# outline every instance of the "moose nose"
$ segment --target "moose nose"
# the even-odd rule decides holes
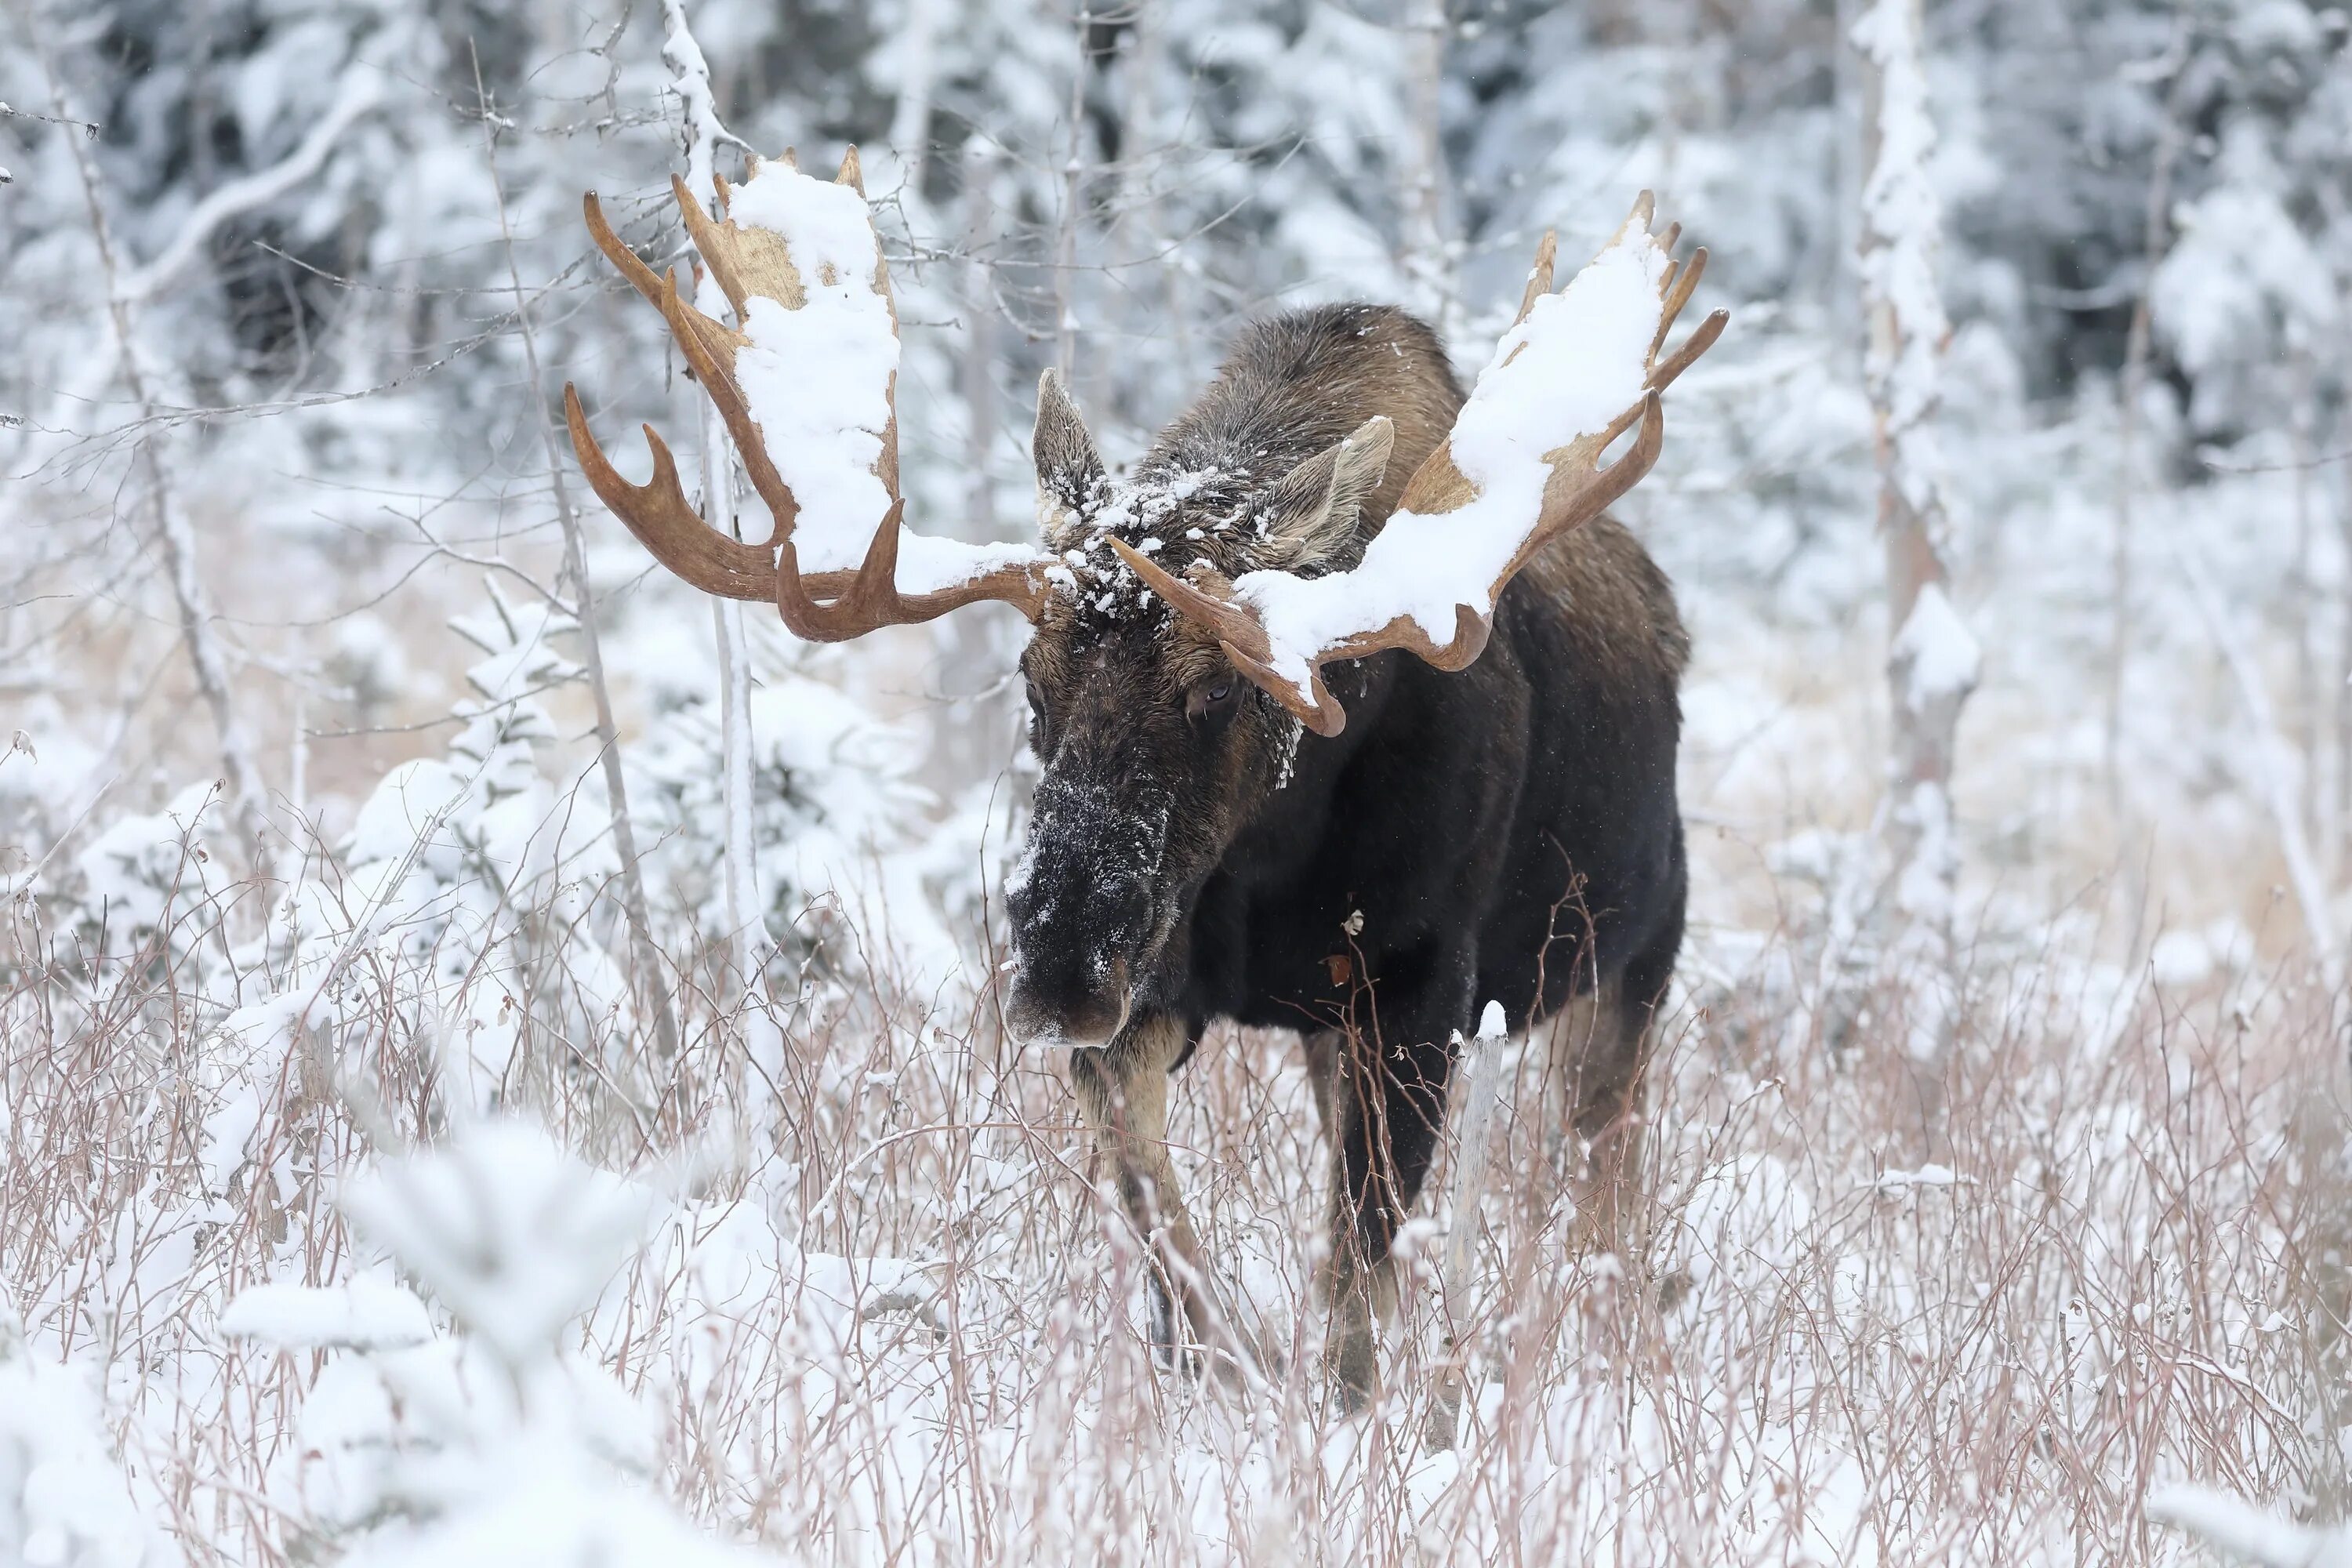
[[[1132,1004],[1132,962],[1148,932],[1153,911],[1149,881],[1133,873],[1111,873],[1093,880],[1074,896],[1058,901],[1062,915],[1055,918],[1055,900],[1042,904],[1043,918],[1024,919],[1016,933],[1017,963],[1006,1017],[1015,1038],[1081,1045],[1108,1045],[1126,1021]]]
[[[1100,884],[1092,901],[1091,916],[1096,940],[1114,943],[1130,941],[1140,936],[1150,917],[1150,901],[1148,883],[1140,876],[1127,874],[1109,878]]]

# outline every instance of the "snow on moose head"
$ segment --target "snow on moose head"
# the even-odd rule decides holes
[[[1204,395],[1160,437],[1127,484],[1113,485],[1077,411],[1052,371],[1042,377],[1034,440],[1042,545],[973,545],[908,531],[898,478],[895,308],[852,149],[833,183],[804,176],[790,160],[757,163],[711,217],[682,182],[672,182],[684,222],[736,315],[733,327],[703,313],[620,242],[590,195],[586,220],[601,248],[657,309],[727,426],[775,526],[764,544],[745,544],[707,525],[684,498],[672,456],[648,427],[655,472],[644,487],[624,480],[593,440],[575,392],[565,396],[575,449],[596,492],[665,565],[706,593],[773,603],[797,636],[831,642],[991,598],[1017,605],[1036,628],[1023,658],[1042,774],[1021,872],[1008,897],[1017,961],[1007,1017],[1023,1037],[1107,1045],[1139,1006],[1181,1011],[1201,889],[1237,855],[1278,857],[1317,837],[1278,819],[1305,730],[1339,739],[1350,706],[1377,711],[1399,648],[1449,671],[1478,658],[1502,588],[1549,543],[1596,516],[1648,470],[1663,437],[1658,395],[1720,331],[1719,312],[1663,362],[1657,352],[1700,271],[1670,259],[1674,235],[1652,236],[1647,195],[1597,261],[1555,295],[1548,236],[1516,322],[1466,405],[1433,332],[1403,311],[1363,304],[1295,313],[1248,330]],[[1601,451],[1630,430],[1632,448],[1604,468]]]

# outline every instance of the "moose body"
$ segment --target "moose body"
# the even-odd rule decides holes
[[[1152,597],[1073,598],[1046,613],[1024,662],[1036,710],[1032,739],[1044,767],[1025,870],[1010,900],[1018,967],[1011,1012],[1015,1029],[1078,1044],[1073,1069],[1083,1100],[1112,1139],[1138,1217],[1191,1247],[1165,1152],[1163,1076],[1187,1061],[1212,1019],[1303,1032],[1332,1144],[1334,1363],[1353,1390],[1370,1377],[1370,1310],[1390,1297],[1389,1249],[1435,1152],[1454,1042],[1491,1000],[1525,1026],[1554,1017],[1580,992],[1597,1000],[1570,1040],[1576,1131],[1587,1141],[1622,1135],[1634,1115],[1643,1030],[1671,973],[1682,937],[1686,879],[1675,772],[1685,639],[1665,580],[1631,534],[1604,517],[1554,543],[1502,593],[1484,657],[1453,674],[1391,649],[1327,671],[1349,720],[1337,737],[1315,735],[1260,690],[1234,679],[1216,646]],[[1265,561],[1309,574],[1351,565],[1453,422],[1462,398],[1434,333],[1402,311],[1353,305],[1288,314],[1249,327],[1201,400],[1163,435],[1126,488],[1112,489],[1065,404],[1049,395],[1037,437],[1050,542],[1087,557],[1106,534],[1159,541],[1153,560],[1177,574],[1199,559],[1229,577]],[[1377,414],[1396,429],[1383,476],[1333,516],[1318,484],[1282,486]],[[1181,1302],[1205,1333],[1207,1261],[1193,1257],[1163,1280],[1162,1310]],[[1242,710],[1215,726],[1202,722],[1202,687]]]
[[[575,451],[594,490],[666,566],[709,594],[772,602],[798,636],[837,641],[988,599],[1016,605],[1036,627],[1023,658],[1041,772],[1024,864],[1008,897],[1016,960],[1005,1015],[1016,1036],[1073,1046],[1072,1082],[1153,1257],[1163,1331],[1246,1359],[1180,1198],[1165,1137],[1168,1081],[1215,1018],[1301,1031],[1333,1150],[1328,1360],[1349,1394],[1368,1393],[1374,1375],[1373,1316],[1393,1301],[1392,1243],[1435,1152],[1454,1044],[1491,1001],[1529,1029],[1552,1020],[1552,1061],[1573,1091],[1561,1115],[1592,1151],[1584,1174],[1605,1210],[1637,1154],[1643,1039],[1680,947],[1686,885],[1674,773],[1685,640],[1664,575],[1604,509],[1648,471],[1663,438],[1662,392],[1720,335],[1720,310],[1660,358],[1706,258],[1675,261],[1646,194],[1588,272],[1556,296],[1547,236],[1505,347],[1466,405],[1434,333],[1402,310],[1355,305],[1286,314],[1244,331],[1216,379],[1118,485],[1055,374],[1042,378],[1034,445],[1045,551],[919,538],[903,525],[895,415],[896,314],[852,150],[831,184],[756,160],[713,219],[682,181],[672,182],[685,222],[737,322],[709,317],[621,242],[591,194],[583,210],[597,245],[665,320],[730,433],[775,527],[761,545],[709,527],[686,498],[673,458],[650,428],[651,481],[624,479],[594,440],[575,387],[564,399]],[[877,378],[839,396],[812,349]]]

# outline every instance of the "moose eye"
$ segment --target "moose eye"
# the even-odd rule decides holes
[[[1025,682],[1026,694],[1031,716],[1031,738],[1033,748],[1042,752],[1049,746],[1051,739],[1050,719],[1043,697],[1035,681],[1032,679]]]
[[[1241,684],[1237,679],[1228,676],[1197,686],[1188,692],[1186,700],[1186,717],[1197,725],[1212,729],[1222,726],[1236,709]]]

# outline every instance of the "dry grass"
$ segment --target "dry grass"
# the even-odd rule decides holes
[[[1472,1395],[1452,1449],[1430,1440],[1448,1373],[1433,1220],[1414,1226],[1405,1315],[1389,1338],[1387,1397],[1371,1418],[1341,1418],[1314,1373],[1319,1322],[1309,1298],[1323,1159],[1302,1068],[1286,1037],[1218,1033],[1181,1078],[1174,1133],[1194,1215],[1242,1294],[1291,1347],[1269,1393],[1255,1396],[1158,1369],[1147,1346],[1141,1253],[1092,1171],[1055,1060],[1012,1050],[984,994],[924,995],[873,974],[724,1016],[705,1001],[675,1062],[620,1032],[591,1051],[552,1026],[530,1034],[510,1096],[603,1162],[673,1179],[681,1150],[706,1153],[671,1220],[588,1320],[580,1343],[662,1417],[657,1485],[719,1530],[817,1563],[2160,1562],[2182,1553],[2141,1511],[2150,1485],[2187,1477],[2327,1512],[2347,1496],[2336,1402],[2352,1201],[2341,1154],[2341,1067],[2312,987],[2288,972],[2217,979],[2185,998],[2103,967],[2061,934],[1978,947],[1958,1049],[1931,1087],[1899,1058],[1901,990],[1856,988],[1799,927],[1700,938],[1655,1067],[1651,1202],[1624,1258],[1580,1253],[1525,1059],[1497,1131],[1464,1339]],[[217,1025],[272,989],[268,964],[231,965],[225,937],[263,906],[193,860],[165,932],[120,956],[45,930],[30,900],[12,908],[0,1056],[7,1087],[0,1279],[38,1347],[100,1372],[135,1490],[195,1563],[280,1563],[328,1548],[357,1462],[321,1390],[346,1352],[279,1353],[222,1335],[215,1319],[236,1292],[262,1279],[340,1280],[362,1263],[328,1197],[377,1142],[431,1135],[446,1111],[432,1029],[391,1000],[285,1041]],[[772,1090],[754,1082],[742,1039],[780,1029],[786,1071]]]

